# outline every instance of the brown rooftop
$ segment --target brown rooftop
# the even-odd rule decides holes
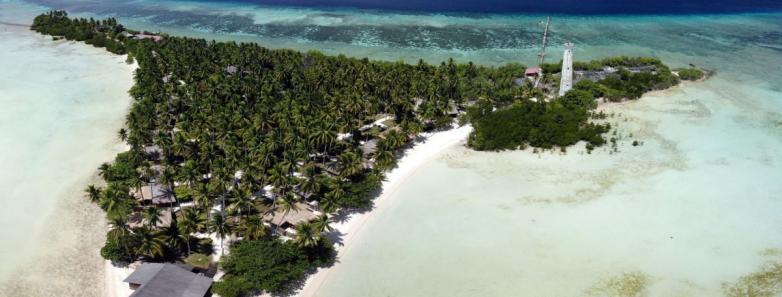
[[[287,227],[287,225],[295,226],[296,225],[303,222],[309,221],[317,217],[317,215],[314,211],[310,210],[309,205],[302,203],[296,202],[296,209],[292,210],[287,213],[281,210],[277,210],[273,213],[264,215],[263,219],[268,222],[275,225],[279,224],[280,226]],[[279,222],[282,220],[282,223]]]

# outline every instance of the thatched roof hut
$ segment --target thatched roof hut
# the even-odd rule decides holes
[[[309,221],[314,219],[322,213],[312,210],[309,205],[302,203],[296,203],[296,209],[286,212],[280,209],[279,209],[272,213],[264,215],[263,219],[271,224],[282,228],[286,228],[294,226],[300,223]]]
[[[170,190],[166,187],[158,183],[153,182],[147,185],[141,187],[140,192],[136,189],[132,189],[131,192],[135,199],[139,200],[140,203],[145,204],[152,204],[156,205],[174,203],[175,201],[173,196]]]

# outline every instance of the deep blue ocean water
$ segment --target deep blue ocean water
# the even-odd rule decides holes
[[[228,1],[211,1],[215,2],[242,2],[267,5],[298,6],[311,7],[348,7],[368,9],[398,10],[432,12],[473,12],[496,13],[547,13],[570,14],[677,14],[712,13],[763,12],[782,10],[782,0],[663,0],[649,1],[627,0],[457,0],[232,0]]]

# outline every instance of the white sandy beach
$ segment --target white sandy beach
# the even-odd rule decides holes
[[[104,275],[105,279],[104,281],[105,287],[103,296],[108,297],[128,297],[132,292],[127,284],[122,281],[132,273],[133,269],[130,267],[117,267],[112,265],[110,261],[105,261],[105,271]]]

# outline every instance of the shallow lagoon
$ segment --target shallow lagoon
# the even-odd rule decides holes
[[[0,296],[99,296],[102,289],[103,262],[97,252],[105,236],[102,212],[83,198],[82,192],[100,163],[110,159],[123,148],[116,139],[116,131],[121,127],[130,101],[127,92],[132,82],[132,68],[119,56],[112,56],[90,46],[61,41],[55,42],[19,26],[0,24],[0,118],[0,186],[2,190],[0,214],[0,263]],[[9,23],[18,22],[37,8],[10,6],[0,3],[0,20]]]
[[[554,17],[550,59],[558,60],[563,41],[575,41],[577,61],[613,55],[654,55],[677,67],[692,63],[718,72],[705,83],[694,83],[648,96],[637,102],[603,107],[614,114],[621,138],[616,154],[605,148],[587,156],[580,147],[568,150],[567,154],[522,152],[480,153],[453,146],[416,173],[383,211],[374,212],[315,296],[634,296],[722,296],[741,277],[763,269],[763,264],[781,261],[782,224],[782,167],[782,71],[778,66],[782,58],[782,14],[621,17]],[[423,14],[392,14],[374,11],[285,8],[237,4],[168,1],[161,3],[141,0],[126,4],[34,1],[77,11],[82,15],[113,15],[132,27],[198,37],[259,42],[265,45],[413,62],[420,57],[433,62],[452,57],[492,65],[514,61],[530,64],[535,60],[543,16]],[[631,140],[640,140],[644,145],[634,147]]]

